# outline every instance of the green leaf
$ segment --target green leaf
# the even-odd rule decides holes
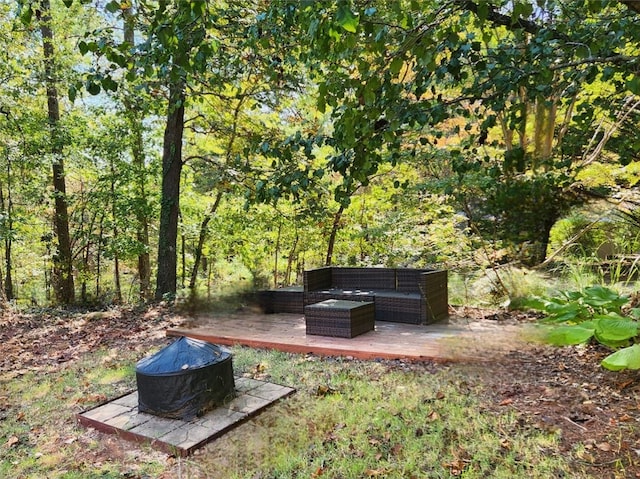
[[[358,17],[353,14],[350,9],[347,5],[341,5],[338,9],[336,17],[337,23],[347,31],[351,33],[356,33],[359,22]]]
[[[389,69],[392,75],[397,76],[398,74],[401,70],[403,65],[404,65],[404,61],[402,57],[396,56],[392,61],[389,66]]]
[[[599,343],[612,347],[618,347],[622,345],[628,344],[628,340],[638,335],[638,323],[632,320],[613,313],[605,316],[598,316],[594,321],[596,328],[595,336]]]
[[[100,84],[95,82],[89,82],[86,86],[87,91],[92,95],[97,95],[100,93],[101,89]]]
[[[489,5],[485,2],[479,2],[477,6],[477,15],[480,20],[484,22],[488,17],[489,11]]]
[[[636,75],[634,75],[632,79],[628,80],[626,83],[626,88],[634,94],[639,95],[640,95],[640,76]]]
[[[77,90],[75,85],[71,85],[68,90],[68,97],[71,103],[73,103],[75,100],[77,96]]]
[[[595,329],[591,323],[585,323],[587,322],[575,325],[563,325],[555,327],[550,327],[544,339],[551,344],[561,346],[572,345],[585,343],[595,334]]]
[[[612,371],[619,371],[625,369],[640,369],[640,345],[636,344],[620,350],[606,357],[601,363],[602,366]]]
[[[80,52],[83,56],[85,54],[89,51],[89,47],[88,44],[84,41],[80,41],[78,44],[78,48]]]
[[[101,80],[102,88],[106,91],[111,91],[115,92],[118,88],[118,84],[110,77],[105,77]]]
[[[318,93],[317,106],[318,110],[322,113],[325,113],[326,109],[327,86],[325,82],[321,82],[318,86]]]
[[[622,296],[616,292],[608,288],[601,286],[595,286],[584,289],[584,302],[589,305],[598,308],[605,307],[605,311],[610,311],[617,310],[629,300],[626,296]]]
[[[111,13],[113,13],[118,12],[121,8],[120,2],[113,0],[115,1],[108,2],[105,6],[106,10]]]
[[[21,4],[21,9],[19,13],[21,22],[25,25],[29,25],[31,22],[33,15],[33,11],[31,5],[30,3],[26,8],[22,8]]]
[[[522,300],[520,304],[523,307],[539,311],[546,311],[546,307],[547,301],[544,300],[538,297],[530,297]],[[424,138],[420,138],[422,144],[426,144],[429,141],[422,142]]]

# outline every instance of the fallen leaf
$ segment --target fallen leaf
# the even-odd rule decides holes
[[[595,457],[591,454],[584,451],[579,451],[576,455],[578,456],[577,457],[583,461],[590,463],[594,463],[595,461]]]
[[[329,386],[324,385],[320,385],[319,387],[318,385],[316,392],[316,396],[321,397],[336,393],[337,391]]]
[[[618,388],[620,391],[626,388],[635,382],[634,381],[633,379],[629,379],[631,380],[624,381],[618,384]]]
[[[385,474],[387,472],[383,469],[369,469],[365,471],[365,474],[369,477],[375,477],[380,476]]]
[[[432,411],[428,416],[428,419],[432,422],[437,420],[441,417],[439,415],[436,411]]]
[[[604,442],[596,445],[597,448],[605,452],[608,452],[612,450],[612,446],[608,443]]]
[[[499,406],[505,406],[513,403],[513,399],[509,398],[507,398],[503,400],[499,403]]]
[[[10,436],[5,444],[6,448],[10,448],[14,446],[20,442],[20,440],[17,436],[13,435],[14,436]]]
[[[436,393],[436,398],[437,400],[441,400],[445,398],[445,394],[441,391],[438,391],[437,395]]]

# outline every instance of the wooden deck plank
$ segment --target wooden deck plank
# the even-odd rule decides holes
[[[299,314],[271,314],[267,315],[246,312],[242,313],[197,318],[189,325],[168,330],[167,336],[186,336],[228,346],[240,345],[258,348],[274,349],[294,353],[353,357],[359,359],[400,359],[412,361],[432,361],[489,360],[495,351],[513,347],[519,340],[520,329],[475,322],[447,321],[429,325],[418,325],[376,321],[374,330],[352,338],[343,338],[306,335],[304,316]]]

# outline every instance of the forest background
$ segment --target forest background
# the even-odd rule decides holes
[[[516,299],[532,270],[567,280],[588,269],[612,280],[622,278],[621,265],[635,267],[639,228],[637,185],[640,178],[640,71],[638,9],[636,2],[537,0],[335,1],[213,1],[0,1],[0,221],[2,301],[23,304],[117,303],[167,299],[212,297],[229,287],[248,290],[299,283],[302,270],[326,264],[438,267],[452,270],[453,301]]]

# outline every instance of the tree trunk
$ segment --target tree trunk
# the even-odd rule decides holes
[[[186,273],[186,239],[185,235],[184,228],[182,228],[180,236],[181,242],[181,278],[180,287],[183,288],[185,287]],[[179,221],[182,221],[181,211],[179,213]]]
[[[141,108],[135,105],[135,102],[129,101],[129,97],[125,95],[124,104],[128,112],[127,116],[132,136],[132,157],[137,180],[136,203],[136,219],[137,223],[136,238],[142,250],[137,256],[137,266],[139,281],[139,296],[141,301],[145,302],[150,298],[151,270],[149,247],[149,229],[148,204],[146,190],[146,171],[142,129],[142,117]],[[123,9],[124,25],[124,40],[132,46],[135,45],[135,21],[133,9],[129,6]]]
[[[104,230],[103,226],[104,220],[104,214],[100,220],[99,227],[98,246],[96,249],[96,299],[100,298],[101,292],[101,261],[102,257],[101,253],[103,249],[103,238]]]
[[[293,244],[290,250],[288,258],[286,271],[285,276],[285,285],[291,285],[291,279],[293,263],[297,255],[296,254],[297,247],[299,240],[299,235],[296,227],[296,233],[294,239]]]
[[[115,297],[116,302],[121,303],[122,301],[122,296],[120,272],[120,267],[118,247],[119,233],[117,221],[116,198],[115,180],[116,176],[114,161],[112,159],[111,164],[111,176],[110,187],[112,206],[112,212],[111,210],[113,226],[113,239],[116,247],[114,253],[114,275]]]
[[[223,193],[218,191],[213,205],[203,219],[200,229],[198,242],[195,253],[194,263],[190,279],[189,288],[192,294],[193,294],[195,290],[198,271],[202,256],[203,247],[208,231],[208,225],[216,212],[220,203]]]
[[[167,295],[175,297],[177,286],[177,236],[180,184],[182,164],[182,145],[184,121],[185,82],[177,82],[170,85],[170,91],[167,120],[164,137],[162,164],[162,171],[161,204],[158,249],[157,276],[155,296],[156,300],[161,300]]]
[[[4,293],[3,300],[10,300],[14,299],[14,292],[12,276],[12,245],[13,215],[12,194],[11,167],[9,155],[7,152],[7,199],[5,203],[4,190],[0,184],[0,208],[6,216],[3,235],[4,236],[5,256],[5,268]]]
[[[340,221],[345,208],[344,204],[341,204],[338,210],[334,216],[334,219],[328,242],[327,253],[325,262],[325,266],[331,266],[333,257],[333,253],[336,239],[337,235],[340,225]]]
[[[71,304],[74,300],[74,284],[72,262],[72,255],[69,228],[68,209],[63,158],[63,146],[62,139],[59,133],[60,123],[60,114],[56,81],[54,50],[54,38],[51,26],[50,0],[42,0],[36,14],[39,24],[43,42],[45,81],[47,96],[48,116],[51,139],[52,168],[55,205],[54,220],[55,234],[57,238],[57,252],[54,256],[54,272],[53,277],[56,300],[62,304]]]
[[[282,231],[282,219],[279,224],[278,229],[277,238],[275,247],[274,266],[273,276],[274,286],[272,287],[277,288],[278,286],[278,267],[279,253],[281,241]]]

